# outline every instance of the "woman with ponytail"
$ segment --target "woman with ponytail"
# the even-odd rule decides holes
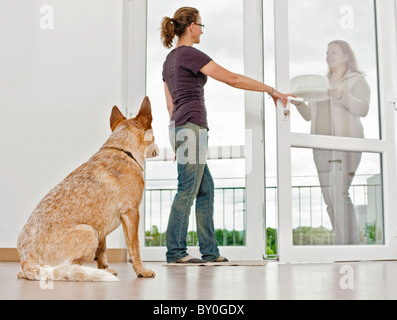
[[[190,7],[183,7],[175,12],[173,18],[165,17],[162,21],[161,36],[163,44],[168,49],[172,48],[175,38],[177,38],[176,48],[169,53],[163,66],[163,77],[168,111],[171,120],[170,133],[170,140],[176,154],[178,169],[178,190],[173,202],[169,219],[166,238],[167,246],[167,263],[182,263],[227,262],[226,258],[220,255],[215,235],[213,215],[214,211],[214,183],[206,161],[208,132],[207,113],[204,101],[204,88],[208,76],[236,88],[246,90],[268,93],[274,101],[281,100],[283,104],[287,104],[288,94],[282,94],[271,87],[247,77],[233,73],[217,64],[206,54],[193,47],[194,43],[199,45],[204,26],[198,10]],[[187,234],[190,211],[194,200],[196,200],[196,211],[197,233],[202,260],[191,256],[187,252]]]

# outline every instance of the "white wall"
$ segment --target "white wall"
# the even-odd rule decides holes
[[[121,96],[122,18],[122,0],[1,0],[0,5],[0,185],[0,247],[16,247],[17,236],[36,205],[49,190],[98,150],[110,134],[109,119],[112,105],[120,105]],[[43,30],[40,25],[46,26],[46,12],[39,13],[43,5],[50,5],[54,11],[53,29]],[[121,237],[116,234],[108,242],[108,247],[119,247]]]

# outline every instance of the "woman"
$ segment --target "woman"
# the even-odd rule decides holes
[[[304,119],[311,122],[311,134],[328,135],[359,138],[364,138],[364,131],[361,118],[367,116],[369,110],[370,96],[370,88],[364,74],[358,69],[356,59],[350,45],[346,41],[337,40],[328,44],[327,61],[329,68],[328,76],[330,85],[329,94],[329,100],[309,104],[293,102]],[[362,153],[352,152],[314,150],[314,159],[318,172],[322,193],[333,228],[335,237],[335,245],[352,245],[359,244],[356,215],[354,206],[349,195],[349,190],[361,160]]]
[[[214,183],[209,169],[206,162],[208,132],[207,113],[204,101],[204,88],[208,76],[237,88],[268,93],[275,100],[279,99],[286,105],[288,95],[282,94],[271,87],[244,76],[230,72],[217,64],[207,55],[192,46],[199,43],[204,30],[198,9],[188,7],[184,7],[177,10],[173,18],[163,17],[161,33],[163,44],[166,48],[171,48],[175,37],[178,37],[177,46],[167,57],[163,67],[163,76],[167,106],[171,121],[175,126],[170,126],[170,139],[176,154],[178,165],[178,190],[172,205],[167,231],[166,239],[168,251],[166,255],[168,263],[199,263],[213,261],[220,262],[228,260],[220,255],[215,237],[213,216],[214,212]],[[194,200],[196,200],[196,210],[197,232],[202,260],[191,256],[187,252],[187,244],[186,240],[190,210]]]

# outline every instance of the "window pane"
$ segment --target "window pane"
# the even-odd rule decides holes
[[[308,108],[298,110],[292,107],[291,128],[292,132],[380,139],[378,93],[378,80],[374,0],[289,0],[290,73],[292,81],[289,89],[306,98]],[[344,71],[340,67],[346,66],[348,71],[341,79],[337,74]],[[316,77],[294,78],[302,75],[316,75],[322,77]],[[330,48],[328,44],[336,40],[342,40]],[[336,92],[329,97],[328,90],[333,88]],[[327,80],[330,70],[334,70],[333,77]],[[346,42],[352,50],[347,49]]]
[[[293,148],[292,153],[292,159],[301,159],[292,163],[293,228],[294,245],[365,245],[384,244],[383,229],[383,207],[381,169],[381,158],[380,154],[348,152],[329,150],[318,150]]]

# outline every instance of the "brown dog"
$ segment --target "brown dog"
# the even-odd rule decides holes
[[[21,270],[18,274],[18,278],[37,280],[96,281],[119,281],[116,271],[108,269],[106,250],[106,236],[122,224],[130,259],[138,277],[154,277],[156,273],[143,267],[140,257],[138,237],[139,209],[144,189],[143,164],[145,158],[158,156],[158,149],[154,142],[150,101],[146,96],[137,117],[127,120],[117,107],[113,108],[110,120],[112,133],[109,139],[96,154],[67,177],[46,195],[34,210],[18,238],[18,252],[21,263]],[[98,269],[80,266],[84,262],[96,258]]]

